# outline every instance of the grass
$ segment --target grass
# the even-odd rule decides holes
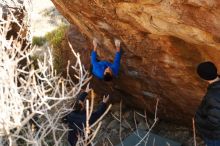
[[[43,46],[46,42],[46,38],[44,37],[40,37],[34,36],[32,40],[32,45],[35,46],[35,45],[41,47],[39,46]]]
[[[46,34],[45,37],[48,42],[52,48],[52,52],[54,60],[53,61],[54,67],[57,71],[59,73],[62,71],[63,67],[63,63],[64,61],[62,55],[62,45],[61,45],[63,38],[64,40],[66,29],[67,31],[68,26],[66,25],[62,25],[53,31]]]
[[[51,32],[47,33],[45,37],[46,39],[50,44],[51,45],[54,47],[59,47],[61,43],[63,38],[64,38],[65,33],[68,27],[67,25],[63,25],[59,27],[58,28]]]

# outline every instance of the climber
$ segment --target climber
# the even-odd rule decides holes
[[[78,140],[78,138],[80,135],[82,139],[84,136],[84,127],[86,127],[86,119],[85,100],[86,96],[87,98],[88,92],[89,91],[84,91],[84,92],[80,94],[77,98],[75,105],[74,103],[74,108],[72,112],[71,112],[66,116],[62,118],[62,122],[66,124],[68,124],[68,126],[70,130],[68,133],[68,140],[71,146],[75,146]],[[109,99],[109,96],[106,97],[104,96],[102,101],[95,112],[93,112],[89,120],[89,125],[91,125],[97,121],[103,114],[106,111],[107,107],[107,103]],[[88,145],[90,145],[89,143]]]
[[[217,69],[215,65],[211,62],[204,62],[200,64],[199,64],[197,68],[197,72],[200,77],[205,80],[209,83],[206,94],[202,100],[202,101],[196,112],[195,117],[195,121],[198,131],[204,140],[207,146],[220,146],[220,78],[218,74],[217,73]]]
[[[93,46],[94,48],[91,54],[91,55],[92,73],[97,77],[100,79],[104,79],[104,81],[111,81],[113,78],[114,77],[118,75],[120,66],[121,55],[120,42],[119,40],[115,40],[116,52],[116,53],[113,64],[107,61],[98,61],[97,58],[97,41],[95,38],[93,41]]]

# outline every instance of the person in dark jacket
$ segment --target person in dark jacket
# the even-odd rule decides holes
[[[93,43],[94,48],[91,54],[92,73],[92,74],[96,76],[97,78],[102,79],[105,81],[110,81],[114,78],[112,77],[118,76],[120,65],[121,55],[120,42],[119,40],[115,40],[116,52],[116,53],[113,64],[107,61],[98,61],[97,58],[97,40],[95,39],[94,38]]]
[[[200,134],[204,140],[207,146],[220,146],[220,78],[218,74],[217,73],[217,69],[215,65],[211,62],[204,62],[200,64],[199,64],[197,68],[197,72],[202,79],[206,80],[209,84],[206,94],[203,99],[195,115],[195,121],[197,129]]]
[[[67,124],[68,124],[69,129],[71,129],[68,133],[68,140],[71,146],[75,146],[78,140],[78,136],[84,136],[83,131],[84,133],[84,128],[86,125],[86,112],[84,104],[85,98],[86,98],[88,94],[87,92],[83,92],[77,99],[77,100],[74,106],[74,110],[62,119],[63,122]],[[102,102],[99,105],[96,111],[92,113],[92,114],[89,120],[89,125],[91,125],[97,121],[107,109],[107,103],[109,99],[108,95],[107,97],[104,97]]]

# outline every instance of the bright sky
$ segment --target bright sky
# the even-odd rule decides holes
[[[33,8],[33,10],[31,16],[32,36],[43,36],[48,32],[52,31],[56,27],[50,23],[50,18],[48,17],[43,16],[40,12],[41,12],[46,9],[49,9],[55,6],[53,4],[50,0],[32,0]]]

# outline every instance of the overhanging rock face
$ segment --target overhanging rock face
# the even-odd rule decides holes
[[[195,111],[206,89],[207,85],[198,78],[195,70],[198,63],[205,60],[210,60],[217,64],[220,70],[220,9],[218,9],[220,5],[220,1],[216,0],[203,1],[199,0],[187,0],[183,1],[173,0],[159,0],[155,1],[149,0],[132,0],[128,1],[118,0],[96,0],[92,1],[86,0],[52,0],[55,5],[58,9],[72,24],[76,25],[87,41],[91,41],[94,36],[100,40],[101,44],[98,52],[101,59],[113,60],[115,50],[113,41],[114,37],[122,40],[123,53],[120,77],[114,81],[114,85],[111,85],[111,89],[115,91],[120,91],[125,98],[125,101],[131,106],[142,109],[146,109],[151,112],[154,112],[155,98],[160,98],[158,115],[161,118],[183,123],[190,125]],[[83,60],[89,65],[89,56],[83,56]],[[85,53],[91,50],[80,49],[80,52]]]

